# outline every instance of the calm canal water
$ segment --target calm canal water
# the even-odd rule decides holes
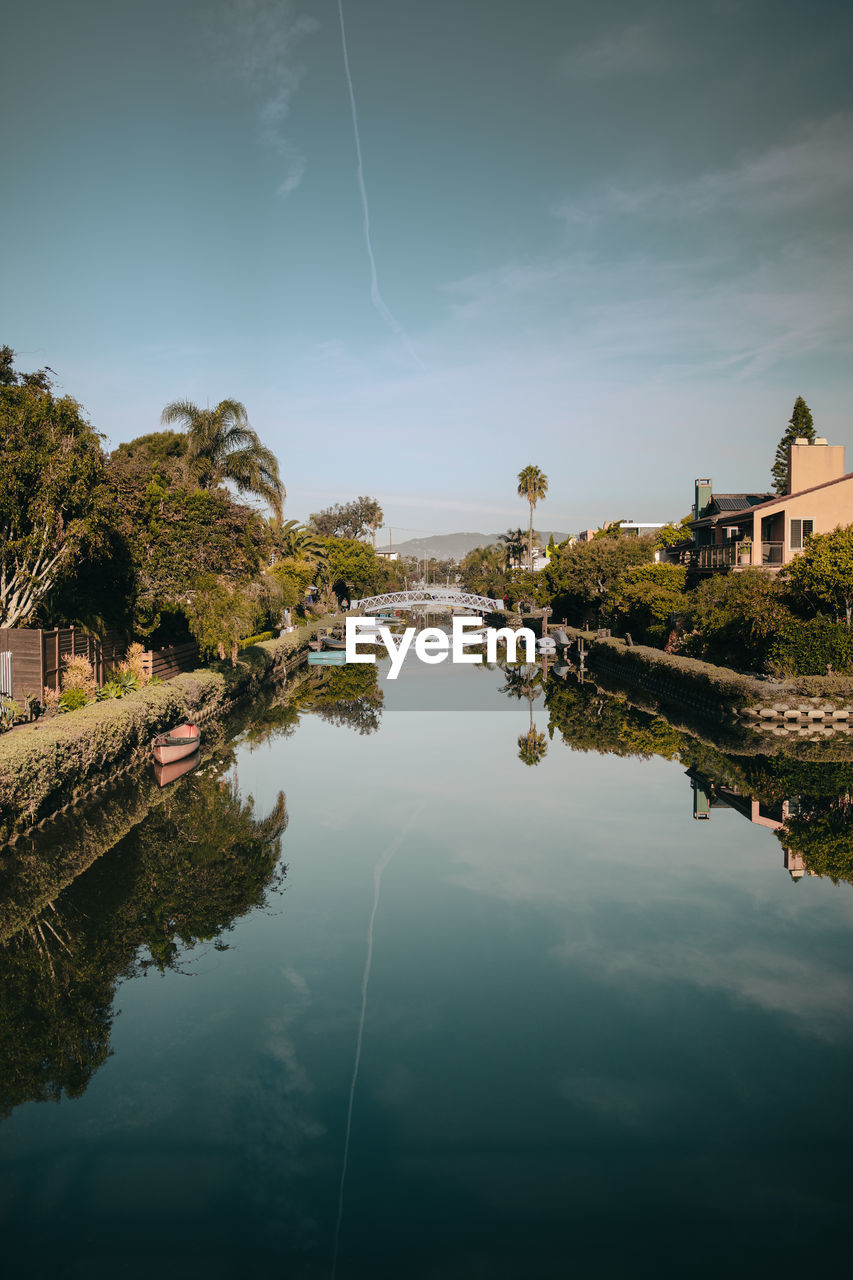
[[[661,721],[607,727],[614,706],[578,690],[556,708],[500,671],[419,670],[371,693],[368,673],[314,673],[298,703],[261,710],[195,772],[159,792],[147,778],[106,801],[103,814],[55,830],[54,850],[118,841],[56,898],[26,917],[32,867],[6,869],[7,938],[0,952],[2,1249],[9,1275],[87,1277],[465,1278],[834,1275],[850,1252],[853,886],[813,876],[792,879],[776,834],[720,800],[728,784],[703,756],[690,778]]]

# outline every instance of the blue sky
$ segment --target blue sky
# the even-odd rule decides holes
[[[547,0],[342,0],[378,289],[372,290],[337,0],[180,0],[33,0],[7,9],[0,61],[0,97],[5,129],[0,338],[17,349],[21,368],[50,364],[112,445],[157,427],[162,406],[175,398],[244,400],[254,426],[279,455],[292,519],[362,493],[377,495],[398,538],[463,529],[490,532],[526,520],[514,477],[529,462],[549,474],[550,496],[536,517],[542,527],[571,530],[613,518],[676,519],[688,510],[695,475],[711,475],[720,490],[767,486],[774,450],[798,393],[810,403],[819,432],[850,448],[853,291],[853,89],[849,72],[853,7],[819,0],[707,0],[701,3]]]

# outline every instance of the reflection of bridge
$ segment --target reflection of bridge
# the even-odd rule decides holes
[[[463,608],[482,613],[493,613],[506,612],[502,601],[479,595],[451,587],[422,585],[408,590],[392,592],[352,601],[351,608],[366,613],[385,608],[392,609],[408,609],[417,606],[437,606],[441,608]]]

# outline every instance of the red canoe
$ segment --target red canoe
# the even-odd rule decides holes
[[[182,759],[197,750],[200,744],[200,731],[196,725],[188,723],[178,726],[168,733],[162,734],[154,738],[152,745],[154,757],[158,764],[164,765]]]

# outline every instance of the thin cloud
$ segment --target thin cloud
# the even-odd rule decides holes
[[[609,218],[642,217],[667,220],[706,217],[722,213],[767,217],[800,212],[811,206],[820,211],[853,193],[853,116],[840,114],[809,124],[784,143],[741,158],[735,165],[701,174],[648,183],[612,183],[581,198],[565,202],[556,209],[557,215],[574,225],[596,226]]]
[[[294,60],[298,44],[319,29],[319,23],[311,17],[295,15],[293,4],[288,0],[238,0],[230,4],[214,39],[220,64],[226,64],[256,97],[259,134],[264,143],[280,155],[285,173],[277,188],[277,194],[285,199],[300,185],[306,169],[306,158],[288,136],[287,125],[291,102],[304,76],[304,67]]]
[[[562,69],[569,78],[585,81],[596,81],[631,75],[645,75],[662,72],[673,63],[673,51],[645,24],[632,24],[618,31],[609,33],[598,40],[582,45],[563,59]]]

